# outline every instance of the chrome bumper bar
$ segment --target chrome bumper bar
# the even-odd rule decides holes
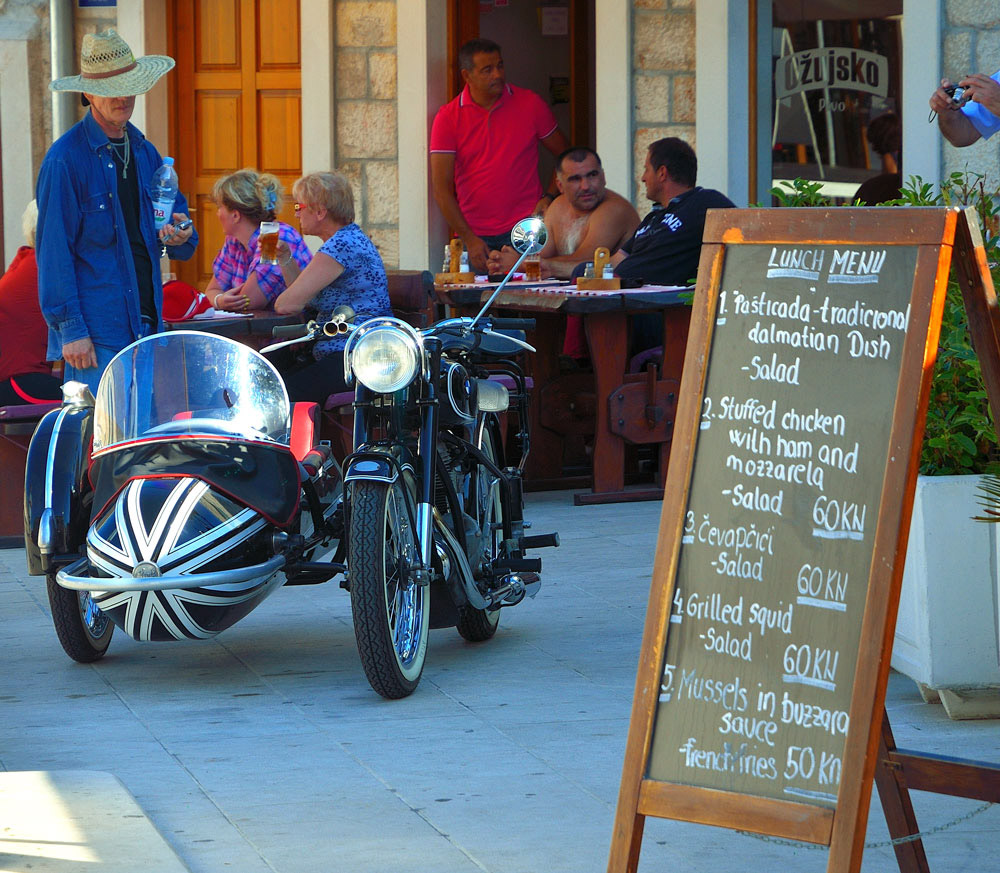
[[[268,576],[283,568],[287,562],[285,556],[279,555],[263,563],[229,570],[187,575],[178,574],[147,578],[123,577],[110,577],[104,578],[76,575],[88,565],[88,559],[84,557],[57,572],[58,585],[69,590],[110,592],[145,591],[197,588],[246,582],[258,577]]]

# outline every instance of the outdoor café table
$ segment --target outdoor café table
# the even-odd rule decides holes
[[[562,457],[563,444],[560,435],[536,425],[545,419],[542,401],[546,387],[559,378],[559,358],[566,314],[582,315],[593,369],[597,402],[594,418],[591,492],[574,495],[576,504],[661,499],[690,316],[689,289],[661,285],[611,291],[578,290],[573,284],[548,281],[538,283],[510,282],[492,306],[497,309],[529,313],[536,318],[536,330],[531,338],[539,353],[528,357],[534,382],[530,410],[532,424],[531,451],[525,469],[525,480],[529,487],[551,482],[553,459]],[[661,310],[664,320],[664,354],[660,374],[629,375],[627,315]],[[629,442],[660,444],[656,488],[625,488],[625,445]],[[435,290],[440,302],[461,309],[464,314],[477,309],[497,288],[495,283],[439,286]]]
[[[253,311],[245,314],[238,314],[209,318],[197,318],[181,321],[165,322],[165,330],[190,330],[206,332],[228,337],[248,345],[257,350],[266,346],[273,342],[271,331],[273,327],[294,324],[303,322],[303,315],[280,315],[272,311]]]

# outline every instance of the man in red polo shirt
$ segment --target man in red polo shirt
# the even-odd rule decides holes
[[[538,142],[558,156],[568,145],[550,108],[535,92],[506,84],[500,46],[491,40],[474,39],[462,46],[459,53],[460,70],[466,85],[461,94],[439,110],[433,124],[430,141],[431,176],[434,198],[453,231],[463,240],[473,269],[484,274],[489,250],[509,244],[509,231],[515,222],[529,214],[541,214],[559,191],[543,192],[538,173]]]

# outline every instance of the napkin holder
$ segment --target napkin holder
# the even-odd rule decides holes
[[[461,256],[465,246],[458,237],[453,237],[449,244],[449,270],[441,273],[436,273],[434,278],[435,284],[464,284],[475,283],[475,272],[461,270]]]
[[[604,278],[598,278],[603,275],[604,267],[609,261],[610,253],[608,247],[600,247],[595,250],[594,257],[594,278],[579,277],[576,282],[577,290],[621,290],[621,281],[620,277]]]

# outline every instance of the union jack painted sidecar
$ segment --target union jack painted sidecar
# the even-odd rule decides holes
[[[25,527],[29,572],[45,576],[56,631],[64,650],[75,660],[89,663],[105,655],[115,626],[141,641],[209,638],[235,624],[281,585],[326,582],[345,570],[341,545],[343,481],[329,446],[315,439],[319,411],[315,404],[289,404],[283,382],[270,362],[248,347],[221,336],[179,330],[142,339],[115,356],[101,380],[96,400],[85,386],[70,382],[65,403],[42,419],[30,444],[26,468]]]

